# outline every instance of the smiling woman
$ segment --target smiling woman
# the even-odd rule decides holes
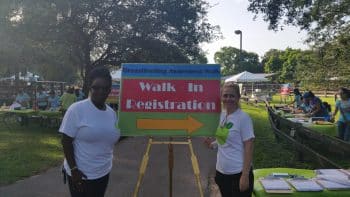
[[[104,196],[105,191],[107,186],[112,165],[113,155],[113,149],[120,136],[120,133],[116,126],[118,119],[114,110],[105,104],[107,98],[111,90],[112,81],[110,73],[108,69],[102,67],[94,69],[90,72],[89,76],[90,98],[77,102],[69,107],[63,119],[59,132],[63,133],[62,142],[65,157],[64,164],[64,168],[65,172],[68,176],[69,189],[72,197],[81,196]]]
[[[221,98],[224,108],[220,116],[220,121],[216,133],[216,141],[207,144],[211,146],[218,146],[215,181],[218,186],[223,197],[240,196],[251,196],[253,189],[254,177],[252,171],[253,147],[253,142],[255,137],[253,128],[253,124],[250,116],[241,110],[239,104],[240,94],[238,85],[232,82],[228,82],[223,85],[221,93]]]

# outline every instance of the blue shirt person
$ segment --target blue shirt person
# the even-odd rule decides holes
[[[76,98],[77,96],[77,101],[83,100],[85,98],[85,94],[83,93],[81,89],[78,88],[74,90],[75,92]]]
[[[17,95],[15,99],[15,101],[21,105],[23,107],[29,108],[30,96],[22,89],[20,89],[18,94]]]
[[[48,103],[48,109],[54,111],[58,110],[60,107],[60,97],[56,95],[54,90],[52,90],[49,92]]]
[[[332,121],[336,115],[338,111],[340,111],[340,115],[338,120],[337,123],[338,137],[343,140],[348,141],[350,142],[350,90],[346,88],[340,88],[339,93],[341,99],[336,101],[336,107],[334,112],[332,115]]]
[[[309,105],[311,110],[307,114],[311,117],[323,117],[327,120],[331,119],[330,118],[329,113],[327,109],[322,102],[322,100],[318,97],[316,97],[311,91],[307,91],[309,92],[304,93],[303,98],[308,105]]]
[[[38,91],[36,94],[37,105],[40,110],[45,110],[47,108],[48,104],[48,99],[47,101],[48,95],[44,92],[42,87],[40,87],[39,86]]]

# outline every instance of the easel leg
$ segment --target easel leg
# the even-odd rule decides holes
[[[135,188],[133,197],[137,197],[139,189],[140,186],[145,173],[146,169],[149,159],[149,154],[153,139],[151,137],[148,142],[147,148],[142,160],[142,161],[139,171],[139,175],[136,187]]]
[[[170,143],[168,145],[169,154],[168,157],[169,176],[169,197],[172,197],[172,189],[173,172],[174,160],[173,145],[174,144]],[[170,136],[170,142],[172,141],[172,139]]]
[[[191,155],[191,157],[192,165],[197,182],[199,190],[200,196],[203,197],[203,193],[200,179],[200,172],[197,158],[195,154],[194,153],[191,139],[189,137],[188,139],[188,143]]]

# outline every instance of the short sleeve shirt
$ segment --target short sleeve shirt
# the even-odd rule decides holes
[[[328,115],[327,109],[325,107],[322,103],[322,100],[320,98],[316,97],[314,97],[310,102],[310,108],[312,109],[317,105],[319,104],[321,107],[320,111],[316,114],[313,116],[318,117],[323,117]]]
[[[241,172],[243,168],[244,152],[244,142],[252,138],[255,138],[252,120],[251,119],[248,114],[239,109],[226,117],[226,112],[222,112],[220,118],[220,122],[232,123],[233,125],[229,130],[228,137],[226,141],[223,145],[218,145],[217,161],[216,166],[216,170],[224,174],[236,174]]]
[[[346,101],[337,100],[336,103],[336,108],[338,108],[340,113],[339,120],[337,120],[341,122],[345,122],[345,120],[346,118],[346,120],[350,121],[350,99]],[[344,117],[340,110],[343,110],[345,117],[345,119],[344,118]]]
[[[30,100],[30,98],[28,94],[26,93],[22,93],[24,94],[18,94],[16,97],[16,101],[18,101],[18,102],[23,104],[25,102],[29,102]]]
[[[60,101],[63,109],[67,110],[70,105],[77,101],[77,98],[75,94],[67,93],[65,93],[61,96]]]
[[[302,102],[301,97],[301,95],[295,95],[295,108],[299,108],[297,107],[301,106]]]
[[[47,106],[48,102],[47,100],[48,96],[46,93],[42,92],[40,93],[39,91],[36,95],[36,99],[37,99],[38,106]]]
[[[48,103],[49,103],[51,108],[58,108],[60,104],[59,100],[61,99],[59,97],[55,95],[54,97],[48,97]]]
[[[96,108],[90,99],[86,99],[72,104],[68,109],[63,119],[59,132],[63,133],[73,138],[73,142],[74,154],[77,167],[86,175],[88,180],[96,179],[104,176],[109,173],[112,167],[113,153],[113,149],[120,136],[120,132],[116,127],[117,121],[117,117],[113,109],[106,105],[106,110],[100,110]],[[71,175],[70,169],[66,160],[64,162],[64,166],[68,174]]]

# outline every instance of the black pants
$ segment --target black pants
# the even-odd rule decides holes
[[[242,192],[240,192],[239,187],[239,183],[241,175],[241,173],[230,175],[223,174],[217,171],[216,172],[215,181],[219,188],[222,197],[249,197],[252,195],[254,182],[254,176],[251,168],[249,175],[249,187],[246,191]]]
[[[71,197],[104,197],[105,192],[108,184],[109,178],[109,174],[106,175],[98,179],[90,180],[83,180],[82,183],[83,187],[83,191],[81,192],[78,191],[74,189],[72,182],[71,176],[68,176],[68,180],[69,188],[71,195]]]

